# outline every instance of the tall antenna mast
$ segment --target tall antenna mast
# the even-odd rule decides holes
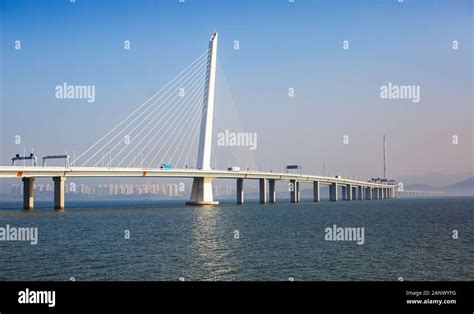
[[[383,168],[384,172],[384,179],[387,179],[386,161],[386,138],[384,134],[383,139],[383,164],[384,170]]]

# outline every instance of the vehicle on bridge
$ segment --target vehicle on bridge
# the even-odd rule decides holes
[[[172,164],[161,164],[160,168],[163,169],[172,169],[174,168]]]
[[[230,171],[239,172],[241,171],[240,167],[234,166],[232,167],[230,167],[226,170]]]

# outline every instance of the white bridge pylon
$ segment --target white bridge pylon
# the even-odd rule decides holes
[[[201,122],[200,137],[198,151],[197,169],[206,171],[211,170],[212,135],[215,91],[215,85],[217,58],[217,53],[218,33],[214,32],[211,37],[209,43],[208,64],[205,91],[205,96],[203,104]],[[194,177],[190,200],[186,203],[189,205],[217,205],[218,201],[213,201],[212,182],[213,178],[205,177]]]

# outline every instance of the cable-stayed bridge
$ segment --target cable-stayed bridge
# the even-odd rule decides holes
[[[212,181],[217,178],[237,179],[237,203],[244,203],[244,179],[259,180],[260,203],[276,202],[275,181],[282,180],[290,182],[290,197],[292,202],[300,202],[300,183],[313,183],[314,201],[320,201],[320,184],[330,185],[330,201],[337,201],[340,189],[344,200],[385,199],[395,197],[395,185],[384,182],[368,182],[341,178],[300,174],[254,171],[255,162],[249,149],[241,150],[230,145],[231,156],[221,156],[211,155],[213,139],[216,135],[216,130],[222,132],[228,129],[239,130],[241,127],[224,74],[217,58],[218,33],[213,33],[209,42],[209,47],[174,78],[84,151],[64,167],[53,167],[44,165],[20,166],[14,164],[16,159],[28,159],[24,156],[13,158],[13,166],[0,166],[0,178],[21,178],[23,182],[23,209],[32,209],[34,205],[33,191],[35,177],[52,177],[54,182],[54,205],[56,209],[64,209],[64,199],[65,181],[67,177],[158,177],[193,178],[193,184],[189,204],[194,205],[217,205],[212,192]],[[227,165],[240,165],[227,170],[217,170],[216,166],[220,159],[227,160]],[[49,158],[59,158],[63,156],[46,156],[43,161]]]

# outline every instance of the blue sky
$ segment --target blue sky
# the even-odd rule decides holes
[[[257,132],[259,141],[256,158],[261,167],[277,168],[288,163],[299,163],[319,174],[325,161],[328,173],[364,178],[382,175],[381,138],[387,133],[391,176],[430,173],[472,173],[473,136],[472,55],[473,1],[461,1],[329,1],[225,1],[170,0],[162,1],[127,0],[111,1],[12,1],[0,0],[1,22],[1,84],[0,150],[1,164],[8,164],[12,154],[24,151],[14,144],[14,136],[20,133],[27,151],[34,145],[43,154],[85,149],[168,81],[206,49],[210,32],[219,31],[219,58],[227,77],[240,116],[249,132]],[[54,87],[64,82],[97,85],[96,103],[54,99]],[[379,87],[389,82],[421,85],[421,103],[404,100],[380,100]],[[123,50],[123,40],[131,40],[131,50]],[[21,40],[22,50],[14,50],[14,40]],[[295,98],[287,97],[288,88],[295,88]],[[343,135],[350,135],[350,145],[342,144]],[[350,50],[342,49],[342,40],[349,40]],[[233,40],[240,40],[240,50],[233,50]],[[452,40],[459,40],[459,50],[452,50]],[[456,134],[460,139],[458,145],[452,145],[451,138]]]

